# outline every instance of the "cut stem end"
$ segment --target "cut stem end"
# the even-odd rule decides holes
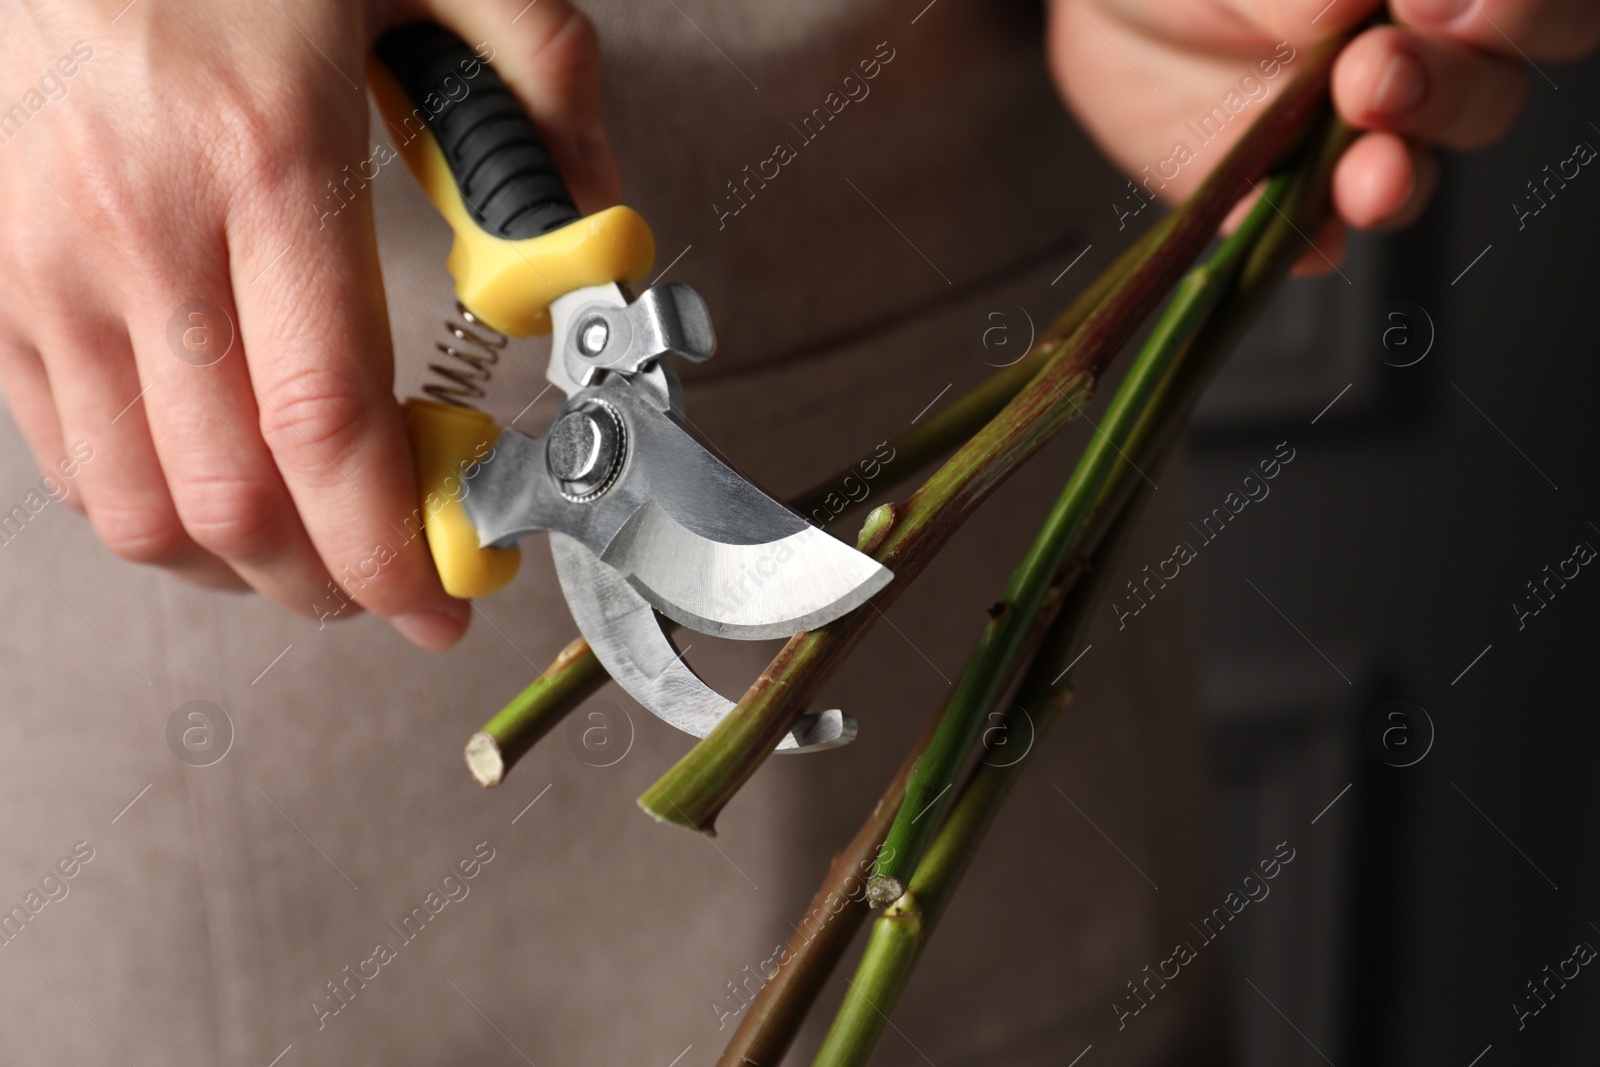
[[[497,740],[489,733],[479,732],[472,735],[466,745],[464,752],[465,760],[473,777],[481,787],[492,788],[499,785],[504,777],[506,765]]]
[[[867,891],[868,902],[875,908],[885,908],[899,900],[905,893],[905,885],[900,879],[890,876],[875,876],[869,880]]]

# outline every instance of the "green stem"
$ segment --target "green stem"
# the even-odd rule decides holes
[[[862,1006],[896,1004],[916,962],[1026,760],[1007,766],[981,763],[958,797],[894,908],[917,913],[914,927],[897,915],[897,929],[914,928],[918,942],[914,947],[897,938],[894,950],[864,956],[815,1063],[833,1067],[857,1067],[867,1062],[887,1020],[866,1019]],[[1151,449],[1161,455],[1174,444],[1177,430],[1211,373],[1268,300],[1270,294],[1306,245],[1302,233],[1316,233],[1329,216],[1328,183],[1333,165],[1354,134],[1335,118],[1326,124],[1311,157],[1300,166],[1288,194],[1275,204],[1284,214],[1273,219],[1242,266],[1237,283],[1194,338],[1193,353],[1174,376],[1174,387],[1145,426]],[[1078,581],[1023,681],[1016,703],[1030,710],[1035,748],[1071,698],[1070,684],[1058,687],[1050,676],[1082,640],[1126,534],[1134,522],[1145,487],[1140,486],[1098,548],[1086,579]]]
[[[981,764],[961,793],[906,890],[873,923],[868,944],[834,1020],[813,1063],[813,1067],[857,1067],[868,1062],[929,936],[943,913],[954,887],[1028,756],[1008,765]],[[1071,685],[1053,686],[1048,678],[1060,652],[1080,640],[1117,555],[1134,525],[1148,490],[1142,485],[1124,505],[1097,548],[1084,574],[1075,582],[1023,682],[1019,703],[1031,708],[1035,751],[1039,740],[1071,700]]]
[[[980,643],[956,686],[940,728],[912,776],[904,802],[876,868],[869,893],[874,905],[887,905],[900,895],[940,819],[946,793],[952,788],[986,714],[1009,677],[1054,576],[1071,553],[1081,548],[1102,504],[1119,499],[1129,478],[1146,478],[1138,464],[1151,458],[1130,456],[1135,432],[1202,324],[1232,283],[1242,262],[1276,210],[1267,200],[1283,196],[1291,177],[1282,174],[1267,183],[1266,198],[1256,204],[1244,222],[1204,264],[1188,272],[1118,388],[1100,423],[1036,539],[1014,573],[999,604],[992,609]]]
[[[963,442],[997,414],[1039,371],[1104,298],[1142,260],[1170,228],[1172,216],[1165,216],[1142,234],[1043,332],[1027,355],[890,443],[894,465],[886,467],[881,489],[891,489]],[[609,679],[582,636],[570,642],[540,677],[500,711],[466,745],[466,760],[475,780],[485,787],[497,786],[512,766],[561,720]],[[853,465],[790,502],[794,509],[807,516],[824,507],[856,469]],[[857,501],[839,510],[835,519],[852,511]],[[670,631],[676,624],[662,617],[662,625]]]
[[[915,763],[931,739],[939,718],[935,715],[846,849],[836,854],[804,917],[778,958],[777,971],[757,993],[717,1063],[717,1067],[778,1067],[823,985],[871,910],[866,899],[866,877],[903,798],[905,785]]]
[[[872,556],[895,572],[895,580],[868,605],[824,627],[795,636],[723,721],[640,798],[639,805],[656,819],[704,832],[711,829],[720,810],[756,771],[883,609],[911,582],[993,490],[1080,412],[1105,368],[1216,231],[1223,217],[1258,175],[1291,144],[1300,141],[1325,99],[1328,71],[1340,42],[1331,40],[1310,51],[1300,72],[1175,214],[1166,238],[1118,285],[1033,380],[934,474],[894,515],[872,545]]]
[[[906,780],[942,716],[942,710],[913,749],[857,834],[834,861],[775,977],[759,992],[718,1061],[718,1067],[774,1067],[781,1062],[820,989],[869,909],[860,895],[857,873],[866,869],[885,838],[903,797]],[[935,837],[915,882],[919,887],[915,902],[936,922],[950,898],[962,852],[948,845],[982,832],[972,817],[998,806],[1000,782],[989,772],[968,781],[940,835]],[[1232,338],[1215,328],[1220,324],[1238,325],[1243,319],[1230,311],[1260,305],[1258,286],[1273,283],[1282,267],[1271,268],[1273,246],[1278,256],[1295,251],[1274,238],[1293,232],[1285,225],[1267,232],[1252,252],[1234,292],[1208,321],[1194,354],[1180,365],[1193,390],[1192,371],[1214,369],[1216,352],[1231,347]],[[1070,687],[1042,689],[1036,684],[1018,696],[1032,724],[1043,720],[1046,729],[1067,703]],[[1078,627],[1054,633],[1032,658],[1043,665],[1068,663],[1067,653],[1080,645],[1089,616],[1084,614]],[[1170,436],[1152,432],[1152,427],[1178,409],[1163,404],[1151,410],[1151,424],[1141,423],[1135,439],[1157,442],[1150,447],[1162,450],[1170,445]],[[1080,558],[1057,583],[1069,590],[1089,563]],[[1304,186],[1301,182],[1279,206],[1293,217]],[[801,937],[812,925],[811,916],[838,913],[823,930]],[[1023,729],[1014,706],[1002,727],[1010,737]],[[1098,545],[1117,543],[1121,535],[1114,530],[1091,538]],[[1176,387],[1182,411],[1185,384]],[[1116,521],[1131,522],[1125,506]],[[1051,666],[1044,676],[1054,680],[1059,672]],[[1110,557],[1100,557],[1100,569],[1106,571]],[[1040,615],[1061,616],[1046,608]]]
[[[942,704],[851,842],[836,855],[805,916],[779,958],[778,970],[759,991],[718,1061],[716,1067],[778,1067],[828,977],[871,910],[866,894],[866,877],[901,806],[907,781],[943,717]],[[1060,589],[1069,587],[1081,569],[1070,567],[1053,589],[1049,603],[1059,605]],[[1055,611],[1048,605],[1041,614],[1054,617]]]
[[[469,739],[465,747],[465,759],[474,778],[483,787],[498,786],[508,769],[537,742],[565,718],[566,714],[593,695],[609,677],[583,639],[579,638],[568,644],[540,677],[527,687]]]
[[[864,1061],[854,1058],[853,1049],[864,1048],[870,1054],[886,1026],[904,987],[904,982],[874,990],[876,996],[853,985],[846,994],[833,1023],[813,1063],[813,1067],[828,1067]],[[913,893],[907,893],[874,922],[857,971],[872,974],[910,974],[926,937],[923,916]]]

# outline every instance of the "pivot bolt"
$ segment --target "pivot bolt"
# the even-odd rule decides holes
[[[547,466],[563,496],[577,503],[596,498],[608,488],[622,467],[626,451],[626,433],[622,421],[610,406],[599,400],[588,400],[580,403],[558,418],[549,432],[546,452]]]

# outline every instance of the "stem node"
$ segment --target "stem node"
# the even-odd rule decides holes
[[[900,512],[893,502],[878,506],[869,513],[858,536],[857,550],[869,555],[874,553],[892,531]]]

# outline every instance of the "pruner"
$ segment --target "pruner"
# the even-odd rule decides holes
[[[531,120],[494,71],[486,45],[475,50],[437,24],[417,23],[390,30],[379,39],[368,77],[400,154],[456,234],[449,261],[466,325],[452,325],[452,343],[438,346],[453,363],[434,367],[446,380],[406,403],[428,544],[447,591],[458,597],[486,596],[515,575],[523,536],[546,530],[560,584],[575,621],[601,664],[641,705],[675,727],[702,738],[734,707],[686,665],[658,616],[707,635],[745,640],[777,638],[825,624],[863,604],[892,579],[887,568],[805,522],[709,450],[689,431],[673,357],[695,363],[711,358],[717,345],[706,301],[686,284],[662,283],[633,298],[627,286],[645,277],[654,259],[654,239],[641,216],[622,205],[581,218]],[[507,337],[551,333],[547,379],[567,397],[547,429],[536,437],[503,427],[473,407]],[[796,752],[836,746],[854,739],[856,722],[836,709],[803,717],[776,748]]]

